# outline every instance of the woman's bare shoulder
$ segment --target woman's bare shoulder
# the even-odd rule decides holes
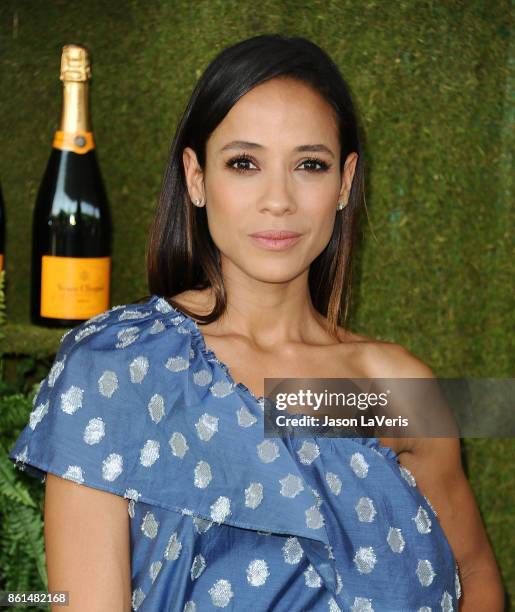
[[[435,375],[424,362],[402,345],[391,341],[383,340],[352,332],[341,327],[337,327],[339,338],[342,343],[357,344],[363,353],[363,358],[367,365],[367,369],[371,378],[431,378]]]

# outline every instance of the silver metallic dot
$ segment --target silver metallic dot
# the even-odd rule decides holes
[[[131,362],[129,366],[130,378],[132,383],[141,383],[148,372],[150,364],[148,358],[144,356],[138,356]]]
[[[351,612],[374,612],[372,605],[372,600],[368,598],[362,597],[355,597],[354,602],[351,608]]]
[[[165,326],[161,321],[157,320],[155,320],[149,331],[150,334],[156,334],[161,332],[165,330]]]
[[[392,551],[396,553],[401,553],[405,546],[405,541],[400,528],[390,527],[388,532],[387,541]]]
[[[377,560],[373,547],[360,547],[356,552],[353,560],[359,572],[364,574],[368,574],[373,570]]]
[[[89,321],[90,323],[93,322],[97,323],[102,321],[109,317],[112,309],[105,311],[98,314],[90,318]]]
[[[418,532],[422,534],[426,534],[430,532],[432,523],[426,510],[421,506],[419,506],[416,516],[412,518],[415,522]]]
[[[242,406],[237,410],[237,415],[238,425],[245,428],[249,427],[257,423],[257,418],[249,412],[246,406]]]
[[[174,432],[169,441],[169,444],[171,448],[173,455],[182,459],[189,448],[186,439],[182,433],[178,432]]]
[[[218,426],[219,418],[208,414],[209,413],[204,413],[200,418],[195,425],[196,430],[199,438],[204,441],[209,441],[212,437],[218,430]]]
[[[57,379],[61,373],[63,371],[67,355],[64,355],[62,360],[55,360],[46,378],[48,387],[53,387]]]
[[[75,341],[78,342],[84,338],[92,334],[92,333],[96,333],[105,328],[108,324],[101,325],[97,325],[93,324],[85,327],[77,332],[74,337]]]
[[[79,484],[83,484],[84,480],[81,466],[73,465],[69,465],[66,471],[62,476],[64,478],[75,482]]]
[[[289,473],[288,475],[278,480],[281,486],[280,494],[284,496],[284,497],[293,498],[305,489],[302,483],[302,479],[298,476]]]
[[[362,453],[356,451],[351,457],[350,462],[350,466],[357,477],[361,478],[365,478],[367,475],[369,466]]]
[[[289,564],[298,564],[303,556],[303,550],[297,538],[298,537],[289,537],[286,541],[282,548],[283,557],[285,562]]]
[[[215,397],[222,398],[227,396],[234,392],[232,383],[226,380],[222,380],[214,383],[210,388],[211,394]]]
[[[230,581],[225,579],[218,579],[212,586],[208,591],[212,601],[213,605],[217,607],[226,607],[234,595]]]
[[[90,419],[85,428],[83,436],[84,441],[89,445],[97,444],[102,440],[105,435],[105,424],[101,417],[99,417]]]
[[[342,484],[341,480],[338,475],[332,472],[326,472],[326,481],[331,491],[336,495],[340,494],[342,488]]]
[[[78,342],[85,337],[86,337],[95,331],[96,327],[95,325],[89,325],[85,327],[84,327],[77,332],[74,337],[75,341]]]
[[[336,583],[337,581],[336,590],[336,594],[339,594],[343,586],[343,581],[341,576],[337,570],[336,571]]]
[[[205,559],[202,554],[198,554],[194,557],[190,571],[190,575],[192,581],[198,578],[202,573],[206,567],[206,563]]]
[[[279,457],[279,448],[276,442],[272,440],[266,439],[257,445],[257,449],[258,455],[261,461],[265,463],[270,463]]]
[[[399,469],[401,475],[408,484],[413,487],[416,487],[416,481],[413,475],[409,469],[401,465],[400,464]]]
[[[132,499],[133,500],[137,502],[141,495],[137,490],[133,489],[126,489],[125,493],[124,494],[124,498]]]
[[[142,521],[141,529],[145,536],[152,539],[155,538],[158,532],[159,523],[156,519],[152,512],[148,511],[145,515]]]
[[[361,497],[356,504],[355,508],[359,521],[364,522],[373,522],[374,518],[377,513],[374,506],[373,500],[368,497]]]
[[[193,373],[193,380],[196,385],[201,386],[207,386],[212,380],[212,375],[210,371],[206,369],[202,369]]]
[[[322,505],[323,501],[321,496],[317,489],[310,487],[313,494],[316,499],[316,506],[319,507]]]
[[[188,360],[179,355],[180,356],[170,357],[166,362],[165,367],[169,370],[173,372],[177,372],[187,370],[190,364]]]
[[[133,309],[126,309],[119,315],[118,320],[129,320],[140,319],[144,318],[150,314],[150,312],[146,312],[140,311]]]
[[[424,586],[430,586],[433,581],[435,575],[432,565],[430,561],[426,559],[422,560],[419,560],[417,566],[416,573],[421,585]]]
[[[206,461],[200,460],[196,465],[194,471],[194,482],[195,486],[202,489],[207,487],[210,483],[212,479],[212,474],[210,465]]]
[[[313,588],[318,588],[322,586],[322,581],[320,576],[315,569],[312,564],[309,564],[308,568],[304,571],[304,575],[305,581],[306,586]]]
[[[149,575],[153,584],[162,567],[162,562],[160,561],[156,561],[151,564],[151,565],[149,569]]]
[[[329,601],[329,612],[341,612],[341,608],[338,605],[333,597],[331,597]]]
[[[145,594],[142,590],[142,589],[138,587],[138,588],[133,591],[132,596],[132,610],[138,610],[138,609],[143,602],[145,598]]]
[[[263,485],[258,482],[252,482],[249,487],[244,490],[245,498],[245,506],[249,508],[254,509],[258,507],[261,503],[263,499]]]
[[[457,563],[455,563],[455,590],[456,598],[460,600],[461,594],[461,585],[459,577],[458,568]]]
[[[153,465],[155,461],[159,458],[160,452],[160,443],[156,440],[147,440],[140,452],[140,463],[145,467],[149,467]]]
[[[150,399],[147,406],[149,414],[153,422],[158,423],[160,422],[164,415],[164,399],[162,395],[155,393]]]
[[[440,603],[442,612],[453,612],[453,603],[451,595],[446,591],[444,591]]]
[[[117,348],[125,348],[137,340],[139,335],[139,328],[134,326],[128,327],[119,331],[117,334],[118,341],[115,346]]]
[[[231,513],[230,506],[230,499],[224,496],[220,496],[211,506],[211,511],[210,515],[212,520],[218,523],[222,523]]]
[[[118,379],[115,371],[105,370],[101,376],[98,381],[98,388],[100,393],[106,397],[111,398],[113,394],[118,388]]]
[[[430,501],[427,496],[424,495],[424,498],[428,504],[428,505],[436,517],[438,514],[434,507],[432,505]]]
[[[23,449],[20,453],[16,454],[15,457],[16,462],[27,463],[28,459],[28,445],[25,445]]]
[[[102,466],[102,475],[104,479],[110,481],[114,481],[121,473],[123,469],[123,457],[119,454],[111,453],[104,460]]]
[[[38,406],[30,413],[29,418],[29,425],[32,430],[34,430],[36,426],[40,423],[43,418],[47,413],[49,408],[49,399],[46,402],[38,404]]]
[[[308,465],[312,463],[320,454],[319,446],[315,443],[304,440],[304,441],[301,447],[297,452],[297,453],[302,464]]]
[[[195,516],[193,519],[193,523],[195,528],[198,533],[204,533],[209,530],[209,528],[213,525],[213,521],[212,521]]]
[[[68,414],[73,414],[82,406],[82,402],[84,390],[72,384],[66,392],[61,394],[61,404],[60,406],[62,411]]]
[[[124,308],[128,305],[126,304],[119,304],[121,305],[116,305],[111,308],[108,312],[113,312]]]
[[[246,571],[247,579],[249,584],[256,587],[264,585],[267,579],[270,574],[266,561],[262,559],[255,559],[249,563]]]
[[[170,305],[166,299],[160,296],[156,301],[154,305],[155,309],[163,314],[166,314],[172,312],[173,310],[172,306]]]
[[[316,529],[320,529],[324,524],[324,519],[317,506],[313,505],[305,511],[306,520],[306,524],[309,528]]]
[[[182,548],[182,543],[178,539],[177,532],[173,532],[168,541],[165,551],[164,555],[165,559],[170,560],[175,560],[178,558]]]
[[[132,520],[133,518],[134,520],[135,512],[135,501],[132,499],[130,499],[128,505],[128,514]]]

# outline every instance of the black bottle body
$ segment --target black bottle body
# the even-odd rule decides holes
[[[78,153],[53,147],[39,190],[34,211],[32,229],[31,321],[35,324],[52,327],[71,327],[109,308],[111,268],[111,219],[105,191],[94,148],[85,153]]]

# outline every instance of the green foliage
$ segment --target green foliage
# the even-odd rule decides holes
[[[43,532],[43,488],[37,480],[17,471],[7,456],[9,450],[22,429],[26,425],[32,402],[31,397],[35,388],[28,396],[21,393],[7,394],[8,386],[0,379],[0,590],[24,591],[35,590],[47,591],[47,585]],[[3,288],[4,276],[3,271],[0,275],[0,313],[4,312],[5,300]],[[3,321],[0,315],[0,336]],[[29,606],[23,610],[31,610]]]

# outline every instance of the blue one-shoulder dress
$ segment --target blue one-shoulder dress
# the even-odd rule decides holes
[[[266,611],[437,612],[457,611],[460,586],[455,558],[429,500],[420,493],[412,474],[398,463],[395,453],[375,438],[264,437],[264,397],[256,398],[244,384],[234,382],[225,364],[207,347],[197,322],[171,306],[162,296],[153,295],[145,302],[116,306],[65,332],[53,365],[38,389],[28,423],[8,455],[15,465],[45,482],[46,472],[127,498],[130,521],[132,609],[151,612]]]

